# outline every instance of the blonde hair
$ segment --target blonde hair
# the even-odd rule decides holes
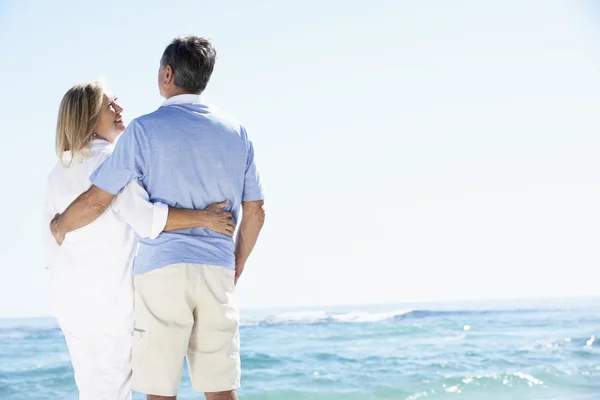
[[[64,95],[59,108],[56,133],[56,152],[63,165],[70,165],[71,161],[76,158],[84,158],[88,156],[90,143],[94,135],[95,126],[102,108],[104,89],[103,85],[99,81],[75,85]],[[71,154],[71,158],[66,163],[63,156],[68,150]]]

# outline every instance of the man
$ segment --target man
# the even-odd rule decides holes
[[[206,88],[214,67],[216,53],[208,39],[195,36],[185,36],[174,39],[165,50],[161,59],[158,76],[159,92],[166,100],[157,111],[133,120],[118,142],[112,155],[90,177],[93,185],[51,222],[51,229],[58,243],[62,243],[65,234],[90,223],[103,213],[116,195],[133,179],[139,179],[149,194],[151,201],[158,201],[173,207],[201,209],[214,202],[228,200],[236,223],[242,207],[242,217],[235,243],[228,236],[200,228],[164,233],[154,240],[142,240],[134,263],[135,305],[135,326],[133,340],[133,389],[148,394],[148,400],[176,399],[182,375],[183,361],[186,356],[194,390],[205,393],[207,400],[237,400],[236,391],[240,384],[239,327],[238,311],[233,299],[234,289],[255,244],[264,221],[263,193],[254,160],[254,150],[244,128],[228,116],[203,102],[200,95]]]

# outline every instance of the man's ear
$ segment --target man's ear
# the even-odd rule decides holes
[[[165,70],[164,81],[165,85],[170,85],[173,83],[174,79],[174,72],[171,66],[169,65],[168,64],[165,68]]]

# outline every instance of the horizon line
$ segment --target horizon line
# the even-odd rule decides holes
[[[480,302],[485,303],[514,302],[537,301],[551,301],[555,302],[566,301],[596,301],[600,302],[600,294],[596,295],[569,296],[555,297],[545,296],[537,297],[491,298],[444,300],[403,300],[395,302],[370,302],[359,304],[342,304],[320,305],[316,304],[312,305],[296,305],[276,307],[272,306],[254,307],[240,308],[240,312],[249,311],[287,310],[304,309],[327,308],[341,307],[346,308],[357,307],[396,306],[412,304],[425,305],[429,304],[434,305],[464,303],[475,303]],[[8,316],[0,316],[0,320],[22,320],[45,319],[54,319],[54,315],[35,315],[30,316],[18,316],[14,317]]]

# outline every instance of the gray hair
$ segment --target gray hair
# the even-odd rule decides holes
[[[204,91],[209,81],[213,71],[216,59],[216,52],[209,39],[192,35],[175,37],[166,48],[160,62],[162,68],[170,65],[173,70],[174,76],[174,84],[179,88],[185,91],[195,93],[200,93]]]

